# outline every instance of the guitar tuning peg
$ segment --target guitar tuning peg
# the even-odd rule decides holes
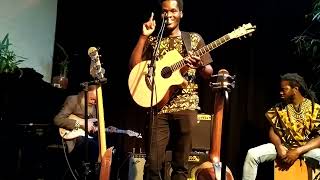
[[[231,86],[233,88],[235,88],[235,81],[232,82],[228,85]]]

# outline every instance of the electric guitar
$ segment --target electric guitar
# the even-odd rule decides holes
[[[180,85],[185,81],[179,70],[185,66],[186,66],[185,58],[182,57],[177,50],[171,50],[165,54],[161,60],[155,62],[156,66],[154,78],[153,99],[151,105],[152,87],[152,81],[150,77],[148,77],[148,67],[151,61],[149,60],[143,61],[134,66],[129,75],[128,82],[130,93],[134,101],[139,105],[143,107],[148,107],[153,106],[157,104],[165,104],[169,100],[170,96],[170,88],[174,85]],[[232,39],[247,35],[248,34],[250,35],[255,30],[255,26],[253,26],[249,23],[243,25],[230,33],[225,35],[205,46],[201,48],[194,52],[194,55],[201,56],[207,53]]]
[[[80,128],[78,129],[68,130],[63,128],[59,128],[59,133],[61,137],[65,140],[70,140],[80,136],[85,136],[85,132],[84,130]],[[131,137],[133,137],[142,138],[141,134],[133,131],[131,130],[125,130],[119,129],[113,126],[110,126],[106,128],[106,132],[109,133],[115,133],[126,134]],[[68,118],[76,120],[83,119],[75,115],[71,114]],[[89,136],[87,137],[91,138],[93,137]]]

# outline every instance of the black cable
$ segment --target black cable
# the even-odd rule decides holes
[[[63,150],[66,162],[71,173],[74,179],[77,180],[77,179],[74,173],[70,163],[67,155],[65,143],[63,137],[62,140]]]
[[[121,169],[125,163],[131,156],[132,155],[128,155],[124,161],[122,162],[117,171],[117,177],[116,175],[117,179],[118,180],[120,180],[119,174]]]

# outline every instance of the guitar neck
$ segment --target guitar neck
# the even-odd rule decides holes
[[[220,158],[221,142],[222,130],[224,107],[224,98],[220,91],[219,90],[216,94],[215,98],[214,111],[214,120],[212,130],[211,147],[210,158],[212,162],[220,162]]]
[[[106,132],[105,125],[104,116],[103,101],[101,85],[98,85],[97,90],[97,103],[98,111],[97,111],[99,119],[98,123],[99,123],[98,129],[99,131],[99,141],[100,147],[99,145],[100,151],[100,155],[102,158],[105,153],[107,148],[106,143],[106,137],[105,133],[100,133],[102,132]]]
[[[216,48],[225,43],[229,41],[230,40],[230,36],[228,34],[226,35],[225,35],[214,41],[209,44],[204,46],[195,52],[194,52],[196,56],[200,56],[200,57]]]
[[[123,134],[127,134],[127,132],[128,131],[119,129],[115,132]]]
[[[106,132],[110,133],[114,133],[127,134],[127,130],[117,129],[113,130],[108,128],[107,127]]]
[[[206,45],[194,52],[195,55],[200,57],[216,48],[223,44],[227,42],[231,39],[229,35],[227,34],[223,36],[207,45]],[[185,66],[186,64],[185,58],[172,65],[170,67],[173,71],[177,70]]]

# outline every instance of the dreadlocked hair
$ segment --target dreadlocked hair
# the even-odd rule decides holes
[[[298,87],[298,88],[300,92],[304,97],[308,97],[312,102],[312,113],[314,110],[314,104],[317,100],[315,93],[315,92],[308,88],[307,84],[305,82],[303,77],[296,73],[287,73],[285,74],[280,76],[281,78],[281,80],[285,80],[288,81],[290,86],[293,87]]]

